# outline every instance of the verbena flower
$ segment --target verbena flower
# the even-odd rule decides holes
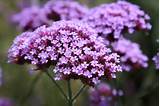
[[[157,70],[158,68],[159,70],[159,53],[157,53],[152,59],[155,64]]]
[[[71,1],[67,0],[67,1],[60,0],[54,1],[52,0],[48,2],[44,5],[44,11],[46,15],[48,18],[49,19],[54,21],[63,20],[71,20],[76,19],[80,20],[85,16],[88,11],[88,8],[75,1]]]
[[[91,88],[90,87],[89,92],[90,106],[114,106],[116,101],[116,97],[121,96],[123,96],[123,91],[121,90],[116,89],[112,88],[109,84],[105,83],[102,83],[98,84],[95,88]]]
[[[113,43],[112,47],[113,45],[113,50],[119,54],[120,56],[120,58],[122,65],[123,70],[130,71],[131,69],[142,68],[140,67],[146,68],[148,65],[147,60],[148,62],[148,57],[142,53],[142,52],[139,45],[136,43],[130,41],[126,39],[123,38],[118,41],[114,43]]]
[[[100,35],[110,40],[118,39],[124,32],[132,33],[136,30],[150,30],[151,28],[151,26],[149,22],[148,22],[150,19],[149,15],[147,15],[144,11],[140,9],[140,7],[134,4],[124,1],[117,1],[119,2],[107,4],[103,4],[92,9],[90,11],[86,16],[84,20],[85,21],[89,23],[91,27],[95,29],[98,33]]]
[[[23,9],[21,12],[14,15],[13,15],[12,19],[13,23],[17,24],[19,28],[23,30],[24,31],[29,30],[33,30],[42,25],[44,25],[48,23],[48,22],[47,18],[46,18],[44,13],[41,8],[40,8],[37,6],[31,6],[33,7],[28,7]]]
[[[14,41],[13,44],[9,50],[8,54],[9,62],[22,64],[20,63],[28,63],[33,64],[39,67],[39,68],[46,67],[53,65],[55,65],[55,69],[54,71],[56,74],[56,78],[54,78],[58,80],[63,79],[78,79],[83,80],[81,81],[90,85],[93,85],[98,82],[101,77],[105,77],[106,75],[109,79],[109,77],[114,78],[116,77],[115,73],[118,71],[121,71],[121,67],[118,65],[119,61],[119,57],[116,53],[112,53],[110,49],[106,47],[103,43],[103,39],[99,38],[97,38],[96,32],[86,24],[78,21],[57,21],[59,22],[54,22],[52,26],[49,27],[43,26],[37,29],[33,32],[26,32],[17,37]]]

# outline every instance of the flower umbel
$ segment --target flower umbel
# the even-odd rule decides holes
[[[46,25],[48,22],[47,18],[45,16],[44,12],[37,6],[33,6],[31,7],[23,8],[25,9],[21,11],[21,12],[14,15],[13,15],[12,19],[13,17],[12,21],[17,24],[18,24],[19,28],[25,31],[28,30],[33,30],[42,25]]]
[[[109,84],[105,83],[102,83],[98,84],[95,88],[91,88],[90,87],[89,92],[90,106],[114,106],[116,101],[115,101],[117,97],[122,96],[123,96],[123,92],[122,90],[118,90],[111,87]]]
[[[115,3],[105,4],[103,4],[92,9],[90,11],[84,20],[85,21],[89,23],[91,27],[95,29],[101,37],[102,36],[110,40],[117,39],[124,33],[124,31],[131,33],[132,33],[136,30],[150,30],[151,28],[151,26],[149,22],[150,18],[144,11],[140,9],[140,7],[134,4],[124,1],[119,1]]]
[[[40,68],[45,67],[47,68],[48,66],[55,65],[55,69],[54,71],[56,74],[56,78],[57,80],[64,79],[79,79],[83,82],[87,84],[92,85],[96,84],[102,77],[114,78],[116,77],[115,73],[119,71],[121,71],[121,67],[118,65],[119,61],[119,57],[116,53],[112,53],[111,50],[104,45],[99,37],[97,38],[96,32],[86,24],[83,23],[79,21],[57,21],[59,22],[54,22],[52,26],[49,27],[43,26],[37,29],[33,32],[26,32],[22,34],[15,39],[13,44],[9,50],[9,61],[15,63],[27,63],[34,64]]]
[[[66,1],[60,0],[54,1],[52,0],[50,1],[45,4],[43,9],[45,13],[48,18],[49,19],[54,21],[65,20],[71,20],[76,19],[80,20],[87,14],[88,10],[88,8],[75,1],[71,1],[67,0]]]
[[[121,39],[117,42],[113,43],[113,50],[119,54],[120,56],[120,58],[122,65],[123,70],[130,71],[131,69],[138,68],[142,68],[140,67],[146,68],[148,65],[147,60],[148,62],[148,57],[142,53],[142,52],[139,45],[136,43],[130,41],[126,39],[123,38]]]

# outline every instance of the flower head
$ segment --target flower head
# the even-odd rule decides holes
[[[49,27],[43,26],[37,29],[33,32],[28,32],[24,33],[16,38],[13,44],[9,50],[9,55],[8,53],[9,60],[10,62],[17,63],[28,63],[37,65],[39,68],[43,67],[47,67],[51,65],[55,65],[55,69],[54,71],[56,74],[56,79],[78,79],[83,80],[81,81],[90,85],[94,85],[95,83],[99,82],[100,78],[107,76],[112,78],[116,78],[115,74],[117,71],[121,71],[121,67],[118,65],[119,61],[119,57],[116,53],[112,53],[110,49],[105,46],[102,42],[102,39],[98,38],[96,32],[86,24],[83,23],[79,21],[57,21],[59,22],[54,22],[52,26]]]
[[[90,106],[113,106],[115,103],[116,97],[121,96],[123,96],[123,91],[121,90],[116,89],[111,87],[109,84],[105,83],[102,83],[98,84],[95,88],[91,88],[90,87],[89,92]]]
[[[12,19],[13,17],[12,21],[17,24],[18,24],[19,28],[25,31],[28,30],[33,30],[42,25],[48,24],[46,23],[48,22],[46,17],[45,16],[44,12],[40,8],[36,6],[31,6],[33,7],[28,7],[23,9],[21,12],[14,15],[13,15]]]
[[[79,19],[77,20],[81,19],[80,20],[85,16],[88,11],[88,8],[82,5],[75,1],[71,1],[67,0],[66,1],[60,0],[54,1],[52,0],[48,2],[44,5],[44,11],[46,15],[48,18],[49,19],[54,21],[63,20],[68,20]]]
[[[117,39],[126,31],[130,33],[132,33],[136,30],[140,29],[141,30],[150,30],[151,28],[151,26],[149,22],[150,18],[147,14],[143,13],[145,12],[138,7],[140,6],[135,5],[125,1],[119,1],[115,3],[105,4],[103,4],[90,10],[90,11],[84,20],[85,21],[89,23],[91,27],[97,30],[98,34],[110,40]]]
[[[159,70],[159,53],[156,54],[158,55],[155,55],[152,59],[154,62],[157,70],[158,68]]]
[[[146,68],[148,65],[147,60],[148,62],[148,57],[142,53],[142,52],[138,44],[130,41],[126,39],[122,38],[124,39],[121,39],[117,42],[113,43],[113,50],[119,54],[120,56],[120,58],[122,65],[123,70],[129,71],[134,68],[138,68],[142,67]]]

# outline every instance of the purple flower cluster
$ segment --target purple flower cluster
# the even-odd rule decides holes
[[[140,49],[139,45],[136,43],[134,43],[126,39],[123,38],[121,39],[116,42],[112,44],[113,50],[119,54],[120,56],[120,58],[122,65],[123,70],[129,71],[134,68],[138,68],[142,67],[146,68],[148,65],[147,60],[148,62],[148,57],[142,53],[142,51]]]
[[[43,11],[43,10],[36,6],[34,6],[26,8],[19,13],[18,13],[14,15],[13,14],[12,21],[18,25],[19,27],[20,28],[25,31],[28,30],[33,30],[42,25],[44,25],[48,23],[47,17],[46,19],[44,12]]]
[[[90,106],[114,106],[114,105],[116,98],[116,97],[121,96],[123,96],[123,92],[122,90],[118,90],[111,88],[111,86],[105,83],[100,83],[97,87],[93,88],[90,88],[89,91]]]
[[[158,55],[155,55],[152,59],[154,62],[157,70],[158,68],[159,70],[159,53],[156,54]]]
[[[44,5],[44,10],[46,15],[48,18],[49,19],[54,20],[52,21],[63,20],[72,20],[77,19],[81,20],[88,12],[90,10],[86,7],[75,1],[68,1],[70,0],[66,1],[59,0],[55,1],[52,0],[48,2]]]
[[[140,29],[141,30],[150,30],[151,28],[151,26],[149,22],[150,18],[145,12],[141,10],[139,6],[135,5],[125,1],[119,1],[115,3],[105,4],[103,4],[92,9],[90,11],[84,20],[85,21],[89,23],[91,27],[95,29],[98,33],[99,35],[104,37],[110,40],[118,39],[122,34],[122,33],[127,32],[132,33],[136,30]]]
[[[34,6],[26,8],[19,13],[13,15],[12,19],[13,23],[14,23],[18,24],[19,28],[20,28],[24,31],[29,30],[34,30],[40,26],[44,25],[48,25],[50,23],[54,21],[65,20],[75,20],[75,19],[79,20],[83,18],[87,13],[89,11],[88,8],[82,5],[77,2],[73,1],[60,1],[62,0],[54,1],[52,0],[48,2],[41,8],[37,6]]]
[[[0,106],[14,106],[13,102],[8,98],[0,97]]]
[[[64,79],[78,79],[83,80],[81,81],[90,85],[93,85],[97,83],[101,77],[107,76],[113,78],[117,77],[116,76],[115,74],[117,71],[121,71],[121,67],[118,65],[119,61],[119,57],[116,53],[112,53],[110,49],[106,47],[103,43],[103,39],[99,37],[97,39],[97,33],[91,28],[86,24],[79,21],[57,21],[59,22],[55,22],[49,27],[43,26],[37,29],[33,32],[27,32],[23,33],[16,38],[13,43],[13,44],[9,50],[8,54],[9,62],[21,64],[26,63],[34,64],[40,68],[49,67],[47,66],[55,65],[55,69],[54,71],[56,74],[56,78],[57,80]]]

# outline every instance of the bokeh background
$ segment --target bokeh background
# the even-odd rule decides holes
[[[148,13],[151,17],[152,30],[149,33],[139,32],[134,33],[135,36],[130,36],[130,39],[140,44],[144,54],[146,54],[149,58],[149,67],[146,69],[135,70],[132,72],[125,72],[118,74],[117,82],[116,84],[111,81],[105,81],[111,84],[111,86],[124,90],[124,95],[121,100],[120,106],[158,106],[159,102],[159,71],[155,69],[155,67],[152,61],[152,57],[158,52],[158,37],[159,11],[158,13],[159,7],[159,0],[127,0],[140,6],[144,11]],[[0,0],[0,72],[3,74],[0,77],[0,98],[4,97],[12,100],[15,104],[15,106],[18,106],[21,100],[27,93],[30,87],[30,83],[36,76],[40,72],[29,73],[30,67],[26,65],[21,66],[13,64],[7,64],[7,51],[16,35],[22,33],[15,28],[17,27],[10,23],[11,15],[20,10],[21,6],[24,6],[23,1],[27,6],[30,0]],[[50,80],[46,75],[41,75],[35,86],[33,91],[26,102],[19,106],[65,106],[67,105],[65,101]],[[89,104],[87,88],[80,97],[79,97],[75,106],[88,106]],[[115,2],[112,0],[79,0],[80,2],[85,4],[91,7],[104,3]],[[78,81],[72,81],[72,87],[75,92],[80,86],[82,84]],[[66,87],[66,81],[59,81],[58,83],[65,89]],[[48,0],[40,0],[42,4]]]

